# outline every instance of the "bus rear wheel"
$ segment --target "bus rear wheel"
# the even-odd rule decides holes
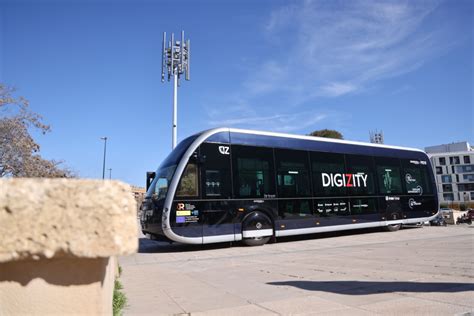
[[[397,231],[401,228],[401,224],[392,224],[394,225],[389,225],[384,227],[385,232],[386,231],[393,232]]]
[[[267,236],[269,237],[259,237],[245,238],[243,239],[243,243],[248,246],[261,246],[265,244],[270,240],[271,236]]]
[[[243,243],[248,246],[260,246],[266,244],[270,239],[273,235],[273,225],[271,220],[268,216],[261,212],[256,211],[249,214],[245,219],[242,225],[242,231]]]

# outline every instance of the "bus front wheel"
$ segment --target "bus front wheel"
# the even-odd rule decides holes
[[[261,212],[256,211],[249,214],[245,219],[242,225],[242,231],[243,243],[248,246],[259,246],[263,245],[268,242],[273,235],[273,225],[271,220],[268,216]]]

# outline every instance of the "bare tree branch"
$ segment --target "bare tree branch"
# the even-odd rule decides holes
[[[13,94],[15,90],[0,83],[0,177],[74,177],[73,173],[67,169],[62,169],[59,165],[63,162],[51,161],[42,158],[39,154],[40,147],[31,136],[28,129],[33,128],[38,129],[44,134],[50,131],[50,126],[44,124],[40,115],[29,110],[29,104],[27,100],[21,97],[15,98]]]

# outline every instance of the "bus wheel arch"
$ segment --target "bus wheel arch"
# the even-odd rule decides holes
[[[242,241],[245,245],[252,246],[259,246],[263,245],[269,241],[273,237],[274,233],[274,224],[272,219],[265,211],[255,210],[245,216],[242,222]]]
[[[391,224],[384,227],[384,229],[385,231],[392,232],[398,231],[401,227],[401,224]]]
[[[384,231],[393,232],[400,230],[401,226],[402,226],[401,223],[397,223],[399,224],[388,224],[388,225],[383,227],[383,229]],[[397,219],[402,216],[398,213],[400,212],[392,212],[389,217],[394,220],[398,220]]]

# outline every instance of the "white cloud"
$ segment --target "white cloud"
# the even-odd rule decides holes
[[[288,132],[304,130],[310,127],[313,127],[320,123],[328,117],[328,115],[309,111],[294,113],[277,114],[265,116],[246,116],[227,119],[212,120],[208,123],[212,126],[221,126],[257,129],[272,131]]]
[[[334,82],[329,84],[325,85],[320,88],[321,94],[323,96],[335,97],[349,93],[356,90],[358,88],[354,85],[355,84]]]
[[[332,115],[314,108],[315,101],[327,98],[334,98],[369,90],[374,84],[384,79],[398,76],[416,70],[427,61],[445,51],[451,44],[447,41],[441,41],[438,31],[426,28],[423,24],[440,3],[434,0],[418,1],[385,0],[379,1],[352,0],[348,1],[303,0],[277,9],[269,13],[263,25],[262,31],[268,47],[267,58],[248,68],[252,70],[236,91],[222,97],[221,101],[225,102],[231,106],[207,109],[212,126],[235,126],[259,129],[285,131],[301,131],[316,124],[333,120],[325,126],[338,125],[338,115]],[[309,105],[314,110],[308,111]]]
[[[252,95],[255,95],[273,92],[278,89],[280,89],[282,84],[287,80],[288,70],[282,64],[275,61],[267,61],[262,64],[257,71],[251,74],[252,79],[247,81],[243,83],[244,90]],[[267,77],[273,78],[268,82]]]
[[[273,43],[277,43],[274,51],[285,51],[267,63],[276,69],[285,70],[276,77],[272,72],[266,73],[266,64],[257,72],[262,74],[257,81],[264,82],[267,88],[261,92],[269,92],[272,86],[286,86],[285,91],[296,95],[305,91],[315,91],[312,96],[336,97],[356,91],[376,81],[414,70],[426,60],[442,50],[434,32],[425,31],[420,27],[426,18],[438,5],[438,1],[398,1],[304,1],[280,8],[271,13],[264,28],[268,40]],[[289,78],[301,77],[296,86]],[[256,80],[252,78],[246,83],[251,85]],[[282,84],[282,78],[288,78]]]

